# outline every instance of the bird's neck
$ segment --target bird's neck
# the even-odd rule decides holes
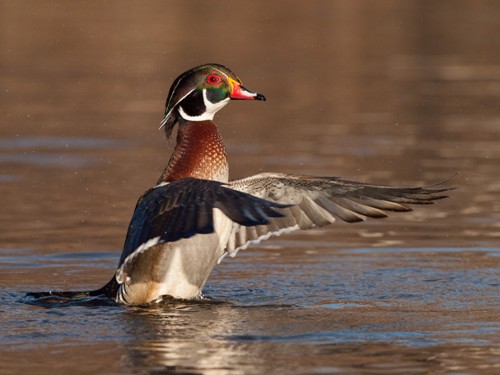
[[[209,120],[205,121],[182,121],[179,124],[179,128],[177,136],[177,143],[169,162],[158,182],[171,182],[186,177],[190,177],[213,180],[224,182],[228,182],[228,165],[226,151],[220,134],[215,123]]]

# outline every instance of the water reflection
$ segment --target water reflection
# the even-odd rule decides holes
[[[220,374],[239,372],[250,373],[272,372],[277,368],[288,368],[298,372],[336,372],[351,368],[362,358],[364,371],[379,371],[383,369],[384,373],[403,373],[416,371],[447,371],[461,369],[493,369],[492,350],[472,343],[468,348],[441,346],[423,331],[404,330],[394,331],[387,319],[367,312],[374,309],[363,309],[356,313],[345,305],[346,313],[327,314],[332,320],[325,324],[325,310],[319,316],[315,312],[288,307],[245,308],[226,303],[191,304],[144,309],[128,309],[123,322],[132,338],[127,344],[127,368],[173,373],[197,373]],[[367,313],[376,320],[368,323],[354,318],[361,312]],[[449,335],[454,336],[461,334],[453,328]],[[415,346],[422,348],[415,351]],[[464,343],[459,340],[456,344]]]
[[[230,303],[188,303],[190,304],[150,308],[141,310],[135,309],[128,311],[125,319],[130,320],[126,324],[131,326],[130,334],[135,338],[128,347],[129,357],[134,368],[162,368],[181,373],[188,371],[218,374],[232,372],[236,369],[250,368],[254,370],[258,368],[262,371],[263,353],[256,352],[254,347],[251,353],[245,346],[223,339],[229,336],[237,329],[248,320],[244,309],[233,308]],[[279,308],[275,312],[279,314]]]

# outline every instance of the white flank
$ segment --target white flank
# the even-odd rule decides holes
[[[161,283],[160,288],[158,291],[159,296],[169,295],[175,298],[183,298],[187,299],[196,298],[200,292],[200,286],[190,283],[190,274],[186,274],[186,266],[184,256],[185,252],[191,250],[195,251],[198,249],[187,249],[181,244],[185,244],[185,241],[179,241],[175,243],[171,243],[172,247],[168,251],[172,252],[172,256],[169,263],[164,266],[166,266],[165,273],[165,277]],[[203,235],[196,235],[188,239],[192,241]]]
[[[128,263],[135,257],[141,253],[158,244],[160,239],[160,235],[145,242],[138,247],[131,254],[126,257],[122,264],[120,268],[117,269],[115,277],[118,283],[122,284],[127,281],[127,277],[124,277],[124,266]]]

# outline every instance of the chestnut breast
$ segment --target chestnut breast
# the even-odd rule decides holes
[[[191,122],[188,121],[180,123],[177,138],[177,143],[173,153],[165,170],[160,178],[159,182],[171,182],[181,178],[190,177],[213,180],[224,182],[228,182],[228,169],[227,156],[221,136],[215,124],[211,121],[205,121]]]

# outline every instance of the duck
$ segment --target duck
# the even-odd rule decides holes
[[[188,300],[203,298],[203,289],[213,269],[226,256],[234,257],[238,252],[267,239],[295,231],[326,226],[340,220],[349,223],[361,222],[368,218],[386,218],[389,212],[407,212],[412,210],[411,205],[425,205],[446,197],[443,193],[452,188],[420,187],[396,187],[357,182],[337,177],[326,177],[267,172],[240,179],[230,180],[227,153],[220,133],[213,116],[232,100],[265,101],[265,95],[247,89],[239,78],[226,66],[210,62],[187,70],[175,79],[167,96],[163,118],[160,125],[169,140],[177,127],[175,147],[167,164],[156,184],[139,198],[130,222],[116,272],[108,283],[100,289],[87,292],[60,292],[60,296],[104,296],[124,305],[145,305],[159,302],[167,298]]]

